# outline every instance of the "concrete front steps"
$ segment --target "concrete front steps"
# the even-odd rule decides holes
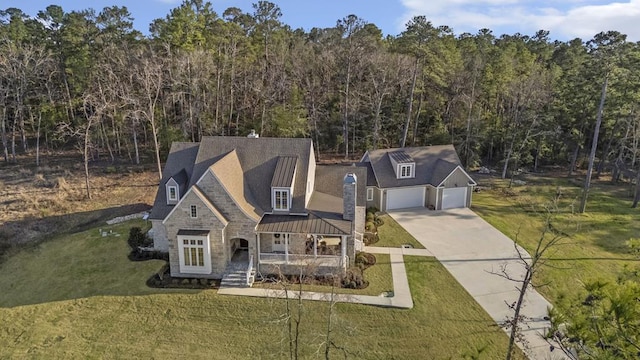
[[[249,281],[249,284],[247,284],[246,273],[246,266],[244,269],[233,264],[230,264],[227,268],[220,283],[220,288],[247,288],[252,286],[255,279],[255,269],[252,269]]]

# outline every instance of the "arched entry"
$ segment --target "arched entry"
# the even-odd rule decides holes
[[[229,255],[230,253],[230,260],[233,262],[242,262],[246,263],[248,260],[248,252],[249,244],[247,239],[241,238],[234,238],[229,241],[230,250]]]

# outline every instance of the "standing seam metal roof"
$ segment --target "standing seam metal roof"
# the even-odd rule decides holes
[[[279,156],[276,165],[274,173],[271,184],[271,187],[291,187],[293,180],[296,168],[298,157],[296,156]]]
[[[398,151],[389,152],[389,157],[390,157],[398,163],[413,163],[414,161],[412,157],[404,151],[402,150],[396,150]]]
[[[351,221],[335,219],[328,219],[322,218],[310,212],[308,216],[280,215],[265,215],[260,223],[257,227],[257,232],[274,233],[298,233],[307,234],[330,235],[349,235],[351,230]]]

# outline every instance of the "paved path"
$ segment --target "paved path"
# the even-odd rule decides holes
[[[333,302],[357,303],[377,306],[388,307],[403,308],[408,309],[413,308],[413,303],[406,274],[406,271],[403,259],[403,249],[397,248],[366,248],[366,251],[374,253],[381,253],[390,255],[394,291],[393,296],[389,297],[385,296],[375,296],[344,294],[334,294]],[[283,289],[252,288],[220,287],[217,294],[228,295],[263,297],[287,298],[297,299],[300,295],[304,300],[331,301],[331,293],[326,293],[289,290],[287,294]]]
[[[431,211],[427,209],[407,209],[389,213],[393,218],[419,241],[428,251],[432,253],[498,324],[502,323],[514,312],[506,305],[516,302],[519,293],[516,287],[520,284],[494,274],[505,270],[511,278],[522,279],[525,271],[524,266],[519,260],[513,241],[485,221],[469,209],[454,209],[442,211]],[[522,312],[532,320],[526,322],[523,334],[529,345],[528,354],[531,359],[559,359],[564,358],[556,351],[551,353],[547,342],[539,336],[551,325],[544,319],[551,304],[536,291],[531,288],[527,293]]]

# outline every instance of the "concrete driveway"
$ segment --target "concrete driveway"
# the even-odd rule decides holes
[[[469,209],[453,209],[441,211],[433,211],[422,208],[391,211],[390,215],[432,253],[498,324],[502,324],[513,312],[507,304],[515,304],[519,293],[517,288],[520,284],[495,274],[506,271],[511,278],[522,279],[525,271],[512,240],[493,227]],[[528,354],[531,359],[563,359],[559,349],[551,353],[548,343],[539,336],[551,325],[544,318],[547,314],[547,308],[552,305],[536,291],[531,288],[527,294],[523,312],[529,319],[523,329],[523,334],[528,344]]]

